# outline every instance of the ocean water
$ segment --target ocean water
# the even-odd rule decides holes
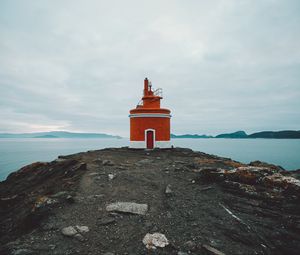
[[[172,144],[177,147],[184,147],[203,152],[231,158],[244,163],[248,163],[255,160],[263,161],[281,166],[288,170],[300,169],[300,139],[173,139]],[[16,170],[25,165],[38,161],[52,161],[60,155],[66,155],[84,151],[100,149],[111,147],[120,147],[129,145],[128,139],[41,139],[36,138],[32,139],[0,139],[0,181],[5,179],[9,173]]]

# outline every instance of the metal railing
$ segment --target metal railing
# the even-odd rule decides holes
[[[162,88],[159,88],[157,89],[152,93],[156,96],[162,97],[163,95]]]
[[[163,95],[162,88],[159,88],[153,91],[153,95],[156,96],[163,97]],[[137,105],[137,109],[138,107],[143,105],[143,100],[140,100]]]

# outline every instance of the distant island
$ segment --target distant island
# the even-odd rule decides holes
[[[196,134],[192,135],[188,134],[180,135],[171,134],[171,138],[223,138],[237,139],[252,138],[256,138],[277,139],[300,139],[300,131],[286,130],[284,131],[265,131],[253,133],[249,135],[247,135],[245,131],[237,131],[232,133],[228,133],[220,134],[215,136],[205,135],[200,135]]]
[[[171,134],[171,138],[213,138],[213,136],[201,135],[195,134],[191,135],[193,134],[189,134],[179,135]]]
[[[245,131],[237,131],[232,133],[228,133],[220,134],[215,136],[202,134],[203,135],[195,134],[182,134],[184,135],[171,134],[171,139],[179,139],[183,138],[194,139],[220,138],[239,139],[265,138],[268,139],[300,139],[300,131],[287,130],[285,131],[265,131],[253,133],[248,135]],[[113,138],[118,139],[122,138],[121,136],[105,134],[103,133],[78,133],[63,131],[52,131],[50,132],[23,133],[0,133],[0,139],[3,138],[43,138],[47,139],[64,138],[83,138],[88,139],[88,138],[92,139],[103,138]]]
[[[42,135],[38,136],[33,137],[35,138],[59,138],[59,137],[52,135]]]
[[[119,139],[122,137],[118,136],[100,133],[76,133],[64,131],[50,131],[52,132],[47,132],[27,133],[21,133],[17,134],[9,133],[0,133],[0,138],[95,138],[115,138]]]
[[[233,133],[229,133],[221,134],[218,135],[214,138],[248,138],[248,136],[245,131],[237,131]]]

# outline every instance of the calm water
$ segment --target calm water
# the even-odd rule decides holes
[[[228,157],[241,162],[248,163],[254,160],[259,160],[275,164],[280,165],[289,170],[300,168],[300,139],[245,139],[174,139],[172,142],[174,146],[191,148],[191,149],[221,156]],[[54,160],[57,156],[70,154],[90,150],[100,149],[110,147],[115,147],[128,146],[128,139],[36,139],[0,139],[0,180],[4,180],[9,173],[16,170],[25,165],[37,161],[49,161]]]

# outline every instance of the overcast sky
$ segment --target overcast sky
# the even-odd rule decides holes
[[[186,133],[211,134],[244,130],[248,133],[264,130],[300,129],[300,0],[294,0],[128,0],[124,1],[58,0],[43,1],[39,0],[0,0],[0,132],[27,132],[61,130],[91,132],[100,132],[129,136],[129,110],[135,107],[142,95],[143,79],[148,76],[155,88],[163,87],[164,98],[161,105],[172,110],[172,132],[178,134]]]

